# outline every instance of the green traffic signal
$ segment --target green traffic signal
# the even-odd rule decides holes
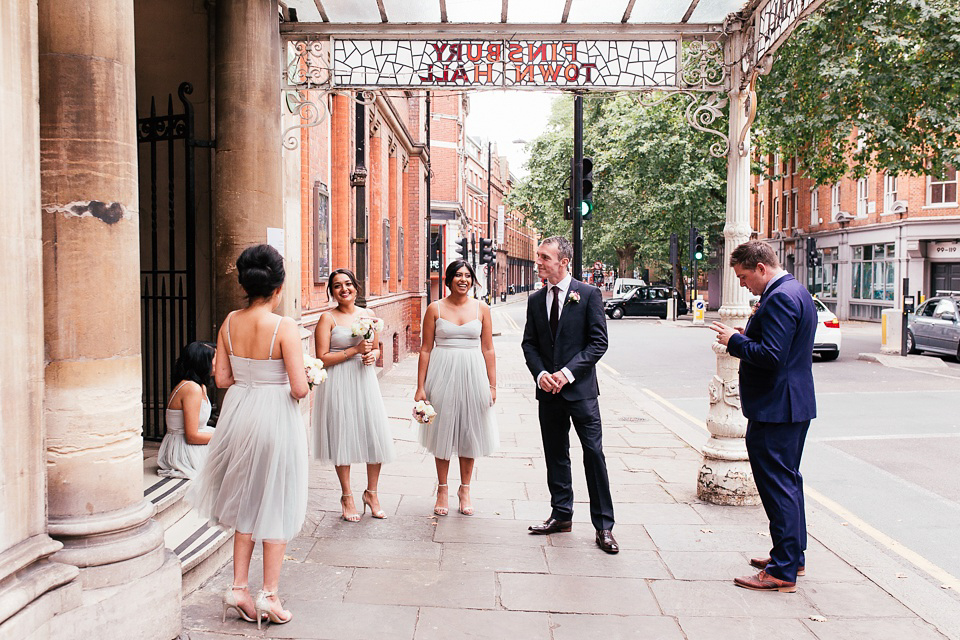
[[[589,219],[592,213],[593,209],[592,202],[585,200],[581,202],[581,214],[584,219]]]
[[[695,240],[694,259],[698,261],[702,260],[704,256],[704,239],[702,235],[696,235]]]

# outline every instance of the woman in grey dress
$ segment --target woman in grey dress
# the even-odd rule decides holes
[[[338,269],[332,272],[328,280],[328,296],[338,304],[336,308],[321,315],[315,331],[316,352],[328,373],[327,381],[318,389],[312,419],[315,441],[314,455],[317,459],[334,465],[342,490],[341,502],[343,519],[352,523],[360,520],[352,494],[350,482],[350,464],[365,463],[367,471],[367,486],[362,495],[365,513],[368,505],[374,518],[386,518],[385,512],[381,509],[377,493],[381,464],[393,460],[394,452],[387,416],[374,367],[379,353],[379,336],[376,332],[369,341],[353,335],[352,324],[360,318],[374,316],[368,310],[355,306],[359,285],[353,273],[346,269]]]
[[[157,455],[158,476],[193,479],[198,474],[206,459],[207,446],[215,430],[207,425],[213,407],[206,393],[206,385],[212,381],[215,358],[215,345],[209,342],[195,341],[184,347],[175,363],[173,381],[174,388],[169,397],[165,412],[166,431]]]
[[[246,248],[237,261],[239,280],[249,299],[248,307],[229,313],[218,335],[215,381],[218,387],[227,389],[214,437],[209,444],[209,456],[189,499],[212,524],[234,529],[234,585],[223,595],[224,617],[229,608],[248,621],[256,620],[259,627],[263,617],[274,623],[287,623],[293,615],[283,608],[276,594],[286,543],[299,533],[305,518],[307,499],[307,436],[297,401],[309,393],[298,327],[292,319],[275,314],[285,276],[282,256],[269,244]],[[249,564],[257,540],[263,542],[263,586],[254,601],[248,590]]]
[[[456,260],[446,268],[444,283],[450,290],[449,296],[428,306],[422,325],[422,345],[419,358],[418,383],[414,401],[428,400],[438,413],[431,423],[420,425],[419,441],[435,458],[438,480],[438,488],[434,514],[441,516],[448,514],[447,477],[451,456],[458,455],[461,484],[458,491],[459,511],[464,515],[472,515],[474,511],[470,497],[470,485],[475,458],[492,454],[499,445],[493,405],[496,400],[496,365],[492,334],[492,324],[489,306],[467,295],[477,281],[472,267],[464,261]]]

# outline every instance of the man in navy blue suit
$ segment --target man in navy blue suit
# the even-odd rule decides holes
[[[567,270],[573,255],[572,245],[565,237],[556,236],[545,239],[537,250],[538,273],[550,284],[529,296],[522,345],[526,363],[537,384],[536,396],[539,402],[539,417],[546,464],[552,511],[546,522],[528,527],[531,534],[544,535],[571,531],[574,501],[569,444],[569,429],[572,422],[582,446],[592,522],[596,530],[596,545],[609,554],[618,554],[619,547],[612,533],[614,514],[607,470],[602,447],[602,425],[598,400],[599,390],[595,366],[607,349],[608,341],[601,291],[597,288],[573,279]]]
[[[737,330],[715,321],[710,328],[717,332],[719,342],[727,347],[728,353],[740,360],[739,380],[742,409],[747,420],[746,447],[757,488],[768,519],[773,546],[769,558],[754,558],[749,563],[760,570],[759,574],[735,578],[736,585],[753,590],[795,592],[797,575],[805,574],[806,527],[802,479],[799,469],[804,442],[811,420],[817,416],[812,368],[812,354],[817,321],[817,312],[809,293],[794,277],[783,270],[772,248],[764,242],[752,241],[740,245],[731,253],[730,262],[741,285],[760,297],[744,330]]]

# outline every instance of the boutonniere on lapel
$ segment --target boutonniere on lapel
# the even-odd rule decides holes
[[[754,315],[757,311],[760,303],[759,298],[753,305],[750,312],[749,317],[753,317]]]
[[[576,304],[580,302],[580,293],[577,291],[571,291],[568,295],[565,304]]]

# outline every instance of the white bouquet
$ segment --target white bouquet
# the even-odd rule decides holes
[[[304,359],[305,371],[309,387],[311,390],[317,385],[326,381],[328,373],[324,368],[323,362],[319,359],[305,354]]]
[[[431,422],[437,414],[435,410],[429,402],[425,401],[417,401],[414,406],[413,411],[413,417],[418,423],[427,424]]]
[[[352,335],[361,337],[365,340],[369,340],[373,338],[375,333],[383,330],[384,326],[383,320],[379,318],[365,316],[357,319],[351,326]]]

